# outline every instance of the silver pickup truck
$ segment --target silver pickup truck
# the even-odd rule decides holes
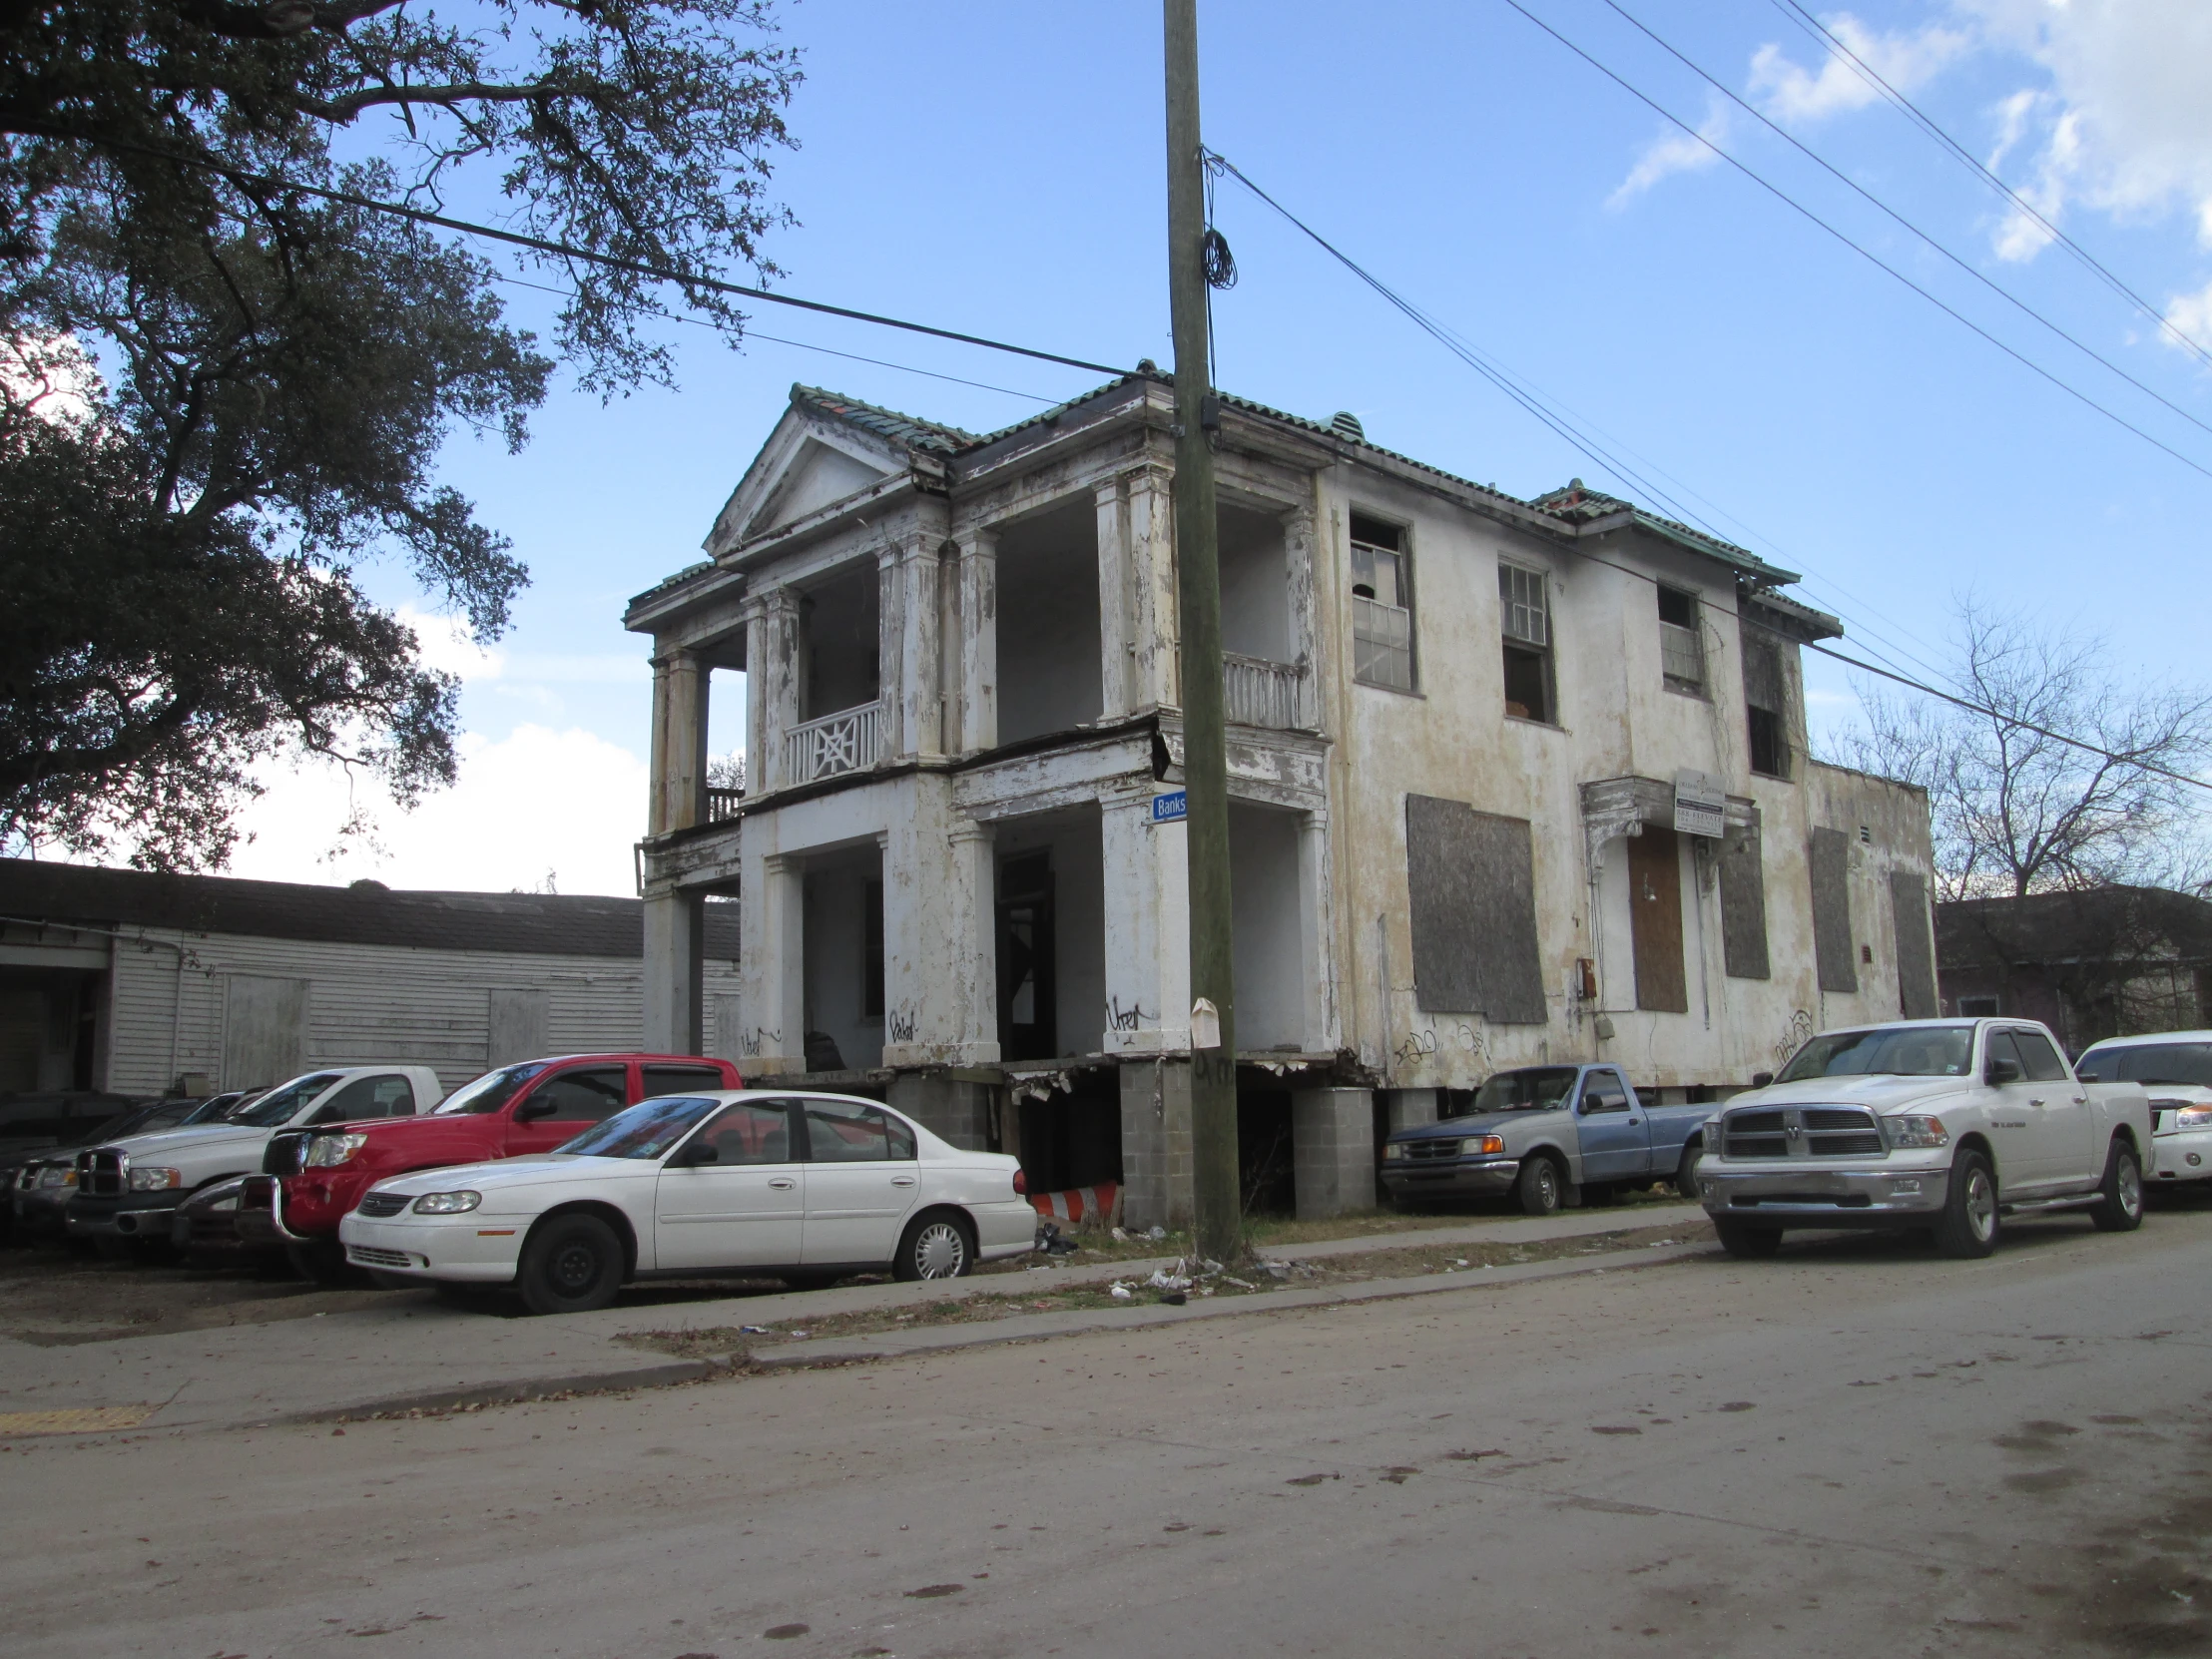
[[[2080,1082],[2044,1026],[2017,1019],[1916,1021],[1826,1032],[1809,1039],[1778,1076],[1733,1099],[1707,1128],[1696,1183],[1722,1244],[1732,1255],[1772,1256],[1787,1229],[1910,1228],[1929,1232],[1942,1255],[1985,1257],[1996,1244],[2001,1216],[2080,1209],[2103,1231],[2129,1231],[2141,1224],[2144,1158],[2153,1134],[2149,1100],[2137,1084]]]
[[[1694,1188],[1698,1164],[1695,1135],[1714,1110],[1713,1105],[1654,1105],[1643,1099],[1616,1066],[1565,1064],[1504,1069],[1485,1080],[1464,1113],[1393,1133],[1384,1144],[1381,1173],[1385,1190],[1396,1203],[1448,1197],[1513,1195],[1528,1215],[1548,1215],[1579,1194],[1600,1201],[1634,1187],[1671,1179],[1687,1196]]]

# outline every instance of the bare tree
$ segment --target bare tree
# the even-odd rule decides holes
[[[707,765],[707,784],[710,789],[742,792],[746,790],[747,768],[747,755],[742,751],[734,751],[725,755],[709,758]]]
[[[2207,801],[2204,790],[2187,782],[2212,758],[2212,695],[2188,687],[2129,688],[2113,670],[2111,649],[2095,637],[2037,626],[2017,612],[1992,608],[1968,596],[1954,606],[1952,682],[1963,698],[1987,714],[1869,684],[1859,689],[1867,726],[1838,744],[1843,763],[1917,784],[1930,791],[1938,896],[1950,900],[2127,883],[2197,889],[2206,884],[2201,832]],[[2059,741],[2052,732],[2074,737],[2102,754]]]

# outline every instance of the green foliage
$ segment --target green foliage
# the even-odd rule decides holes
[[[555,365],[502,317],[490,265],[418,226],[299,192],[300,185],[433,205],[473,163],[496,173],[504,224],[553,241],[709,276],[738,262],[772,275],[758,241],[783,219],[764,196],[797,72],[761,0],[494,0],[444,13],[394,0],[45,4],[0,0],[0,841],[128,852],[163,868],[222,862],[257,763],[283,752],[318,752],[381,775],[402,801],[452,778],[456,687],[422,666],[411,630],[363,596],[355,572],[371,557],[401,556],[422,589],[488,640],[502,631],[525,568],[434,471],[439,445],[456,425],[520,446]],[[585,262],[534,255],[571,293],[553,345],[583,383],[604,393],[669,376],[666,350],[635,330],[659,300],[647,280]],[[743,320],[723,296],[682,283],[681,300],[740,338]]]

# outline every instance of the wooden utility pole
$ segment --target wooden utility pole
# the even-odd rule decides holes
[[[1204,263],[1205,216],[1195,0],[1164,0],[1170,279],[1176,406],[1175,532],[1179,582],[1191,988],[1194,1001],[1191,1100],[1197,1246],[1200,1256],[1233,1263],[1243,1255],[1237,1116],[1231,891],[1215,478],[1210,438],[1219,421],[1209,358],[1209,295]],[[1216,1021],[1208,1022],[1201,1004],[1210,1004]]]

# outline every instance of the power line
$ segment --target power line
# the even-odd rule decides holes
[[[2010,728],[2029,732],[2122,766],[2127,766],[2211,793],[2212,783],[2130,756],[2124,755],[2015,717],[1853,658],[1814,642],[1805,642],[1803,647],[1840,662],[1851,668],[1892,681]]]
[[[1814,36],[1817,42],[1850,66],[1902,113],[1980,180],[1988,185],[2136,309],[2152,319],[2177,344],[2206,364],[2212,364],[2212,352],[2170,321],[2160,309],[2149,302],[2051,221],[1874,69],[1828,27],[1795,0],[1773,0],[1779,10]]]
[[[206,157],[191,156],[109,140],[93,140],[102,145],[216,173],[236,184],[278,194],[306,195],[369,211],[674,283],[843,317],[1119,377],[1130,370],[998,340],[741,284],[648,262],[627,259],[327,187],[314,186],[251,174]]]
[[[1851,238],[1712,141],[1515,0],[1502,2],[1593,68],[1781,202],[2012,359],[2093,410],[2207,478],[2212,478],[2212,469],[2162,441],[1989,332],[1888,262]]]
[[[1049,405],[1057,400],[1048,397],[832,348],[814,343],[770,335],[748,327],[744,333],[744,339],[772,342],[986,390]],[[504,283],[570,299],[577,297],[573,291],[531,281],[495,272],[495,279]],[[669,321],[720,331],[715,323],[655,307],[649,307],[650,313]]]
[[[1962,272],[2083,354],[2211,436],[2212,426],[2142,381],[2038,311],[1842,172],[1633,15],[1617,0],[1603,0],[1608,7],[1723,96],[1830,175]]]

